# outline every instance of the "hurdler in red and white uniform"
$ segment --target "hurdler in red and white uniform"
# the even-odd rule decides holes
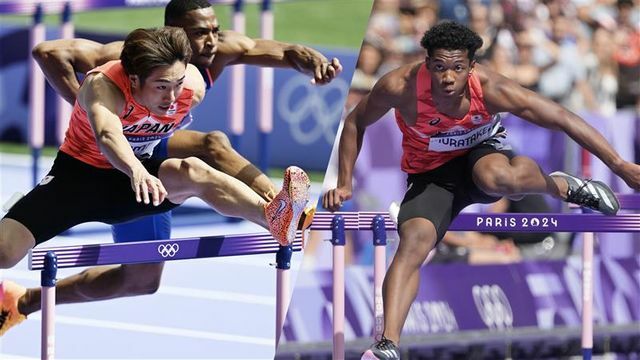
[[[193,96],[193,90],[184,87],[177,100],[172,103],[164,116],[153,114],[145,107],[137,103],[132,94],[129,79],[121,65],[120,61],[111,61],[92,70],[88,74],[100,72],[107,76],[122,92],[125,98],[125,105],[119,115],[122,124],[123,132],[136,156],[142,160],[151,157],[154,149],[162,139],[170,137],[179,127],[185,116],[189,114]],[[66,153],[83,162],[99,168],[112,168],[112,166],[99,149],[85,110],[76,101],[64,142],[59,149]]]
[[[403,153],[401,165],[402,170],[410,174],[420,173],[434,169],[457,157],[467,153],[470,149],[499,134],[504,134],[499,115],[493,115],[488,112],[483,101],[483,92],[478,76],[472,72],[468,80],[468,87],[470,94],[470,110],[460,119],[456,119],[441,113],[437,111],[431,95],[431,79],[425,64],[421,64],[418,70],[416,82],[417,112],[417,119],[415,125],[409,126],[398,110],[395,112],[398,125],[403,134]]]
[[[450,221],[454,217],[465,207],[473,203],[488,203],[497,201],[500,197],[485,193],[474,183],[471,175],[473,167],[480,158],[492,153],[501,153],[510,159],[515,156],[510,145],[506,141],[506,130],[501,126],[499,114],[491,114],[484,101],[482,84],[477,73],[471,71],[467,79],[468,97],[469,101],[468,110],[459,119],[437,111],[432,94],[431,76],[424,62],[418,66],[415,76],[416,121],[410,126],[410,119],[405,119],[396,108],[396,122],[403,134],[401,169],[408,174],[407,182],[408,187],[399,215],[399,223],[417,217],[434,218],[439,240],[444,235]],[[443,204],[447,204],[451,215],[443,218],[441,214]]]

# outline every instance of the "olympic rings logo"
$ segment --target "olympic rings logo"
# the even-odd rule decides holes
[[[171,257],[173,257],[178,253],[179,249],[179,245],[176,243],[172,243],[168,244],[163,244],[159,245],[157,249],[159,254],[164,258]]]
[[[506,295],[500,287],[495,285],[477,285],[473,286],[472,291],[473,299],[479,314],[486,326],[492,329],[497,329],[501,330],[507,328],[512,328],[513,324],[513,312],[508,299]]]
[[[320,86],[311,84],[306,76],[298,75],[285,83],[277,97],[277,110],[281,116],[289,125],[291,135],[299,144],[308,145],[324,138],[328,145],[332,145],[335,139],[336,128],[341,118],[344,103],[349,87],[346,81],[340,78],[335,78],[328,84]]]

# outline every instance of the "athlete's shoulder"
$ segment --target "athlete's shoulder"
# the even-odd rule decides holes
[[[105,89],[116,90],[122,94],[121,84],[119,84],[105,71],[100,71],[102,67],[98,67],[92,72],[87,75],[83,81],[82,86],[86,86],[95,89],[101,88]]]
[[[222,52],[223,54],[227,51],[234,49],[241,48],[247,48],[253,45],[254,40],[243,34],[230,30],[224,30],[219,33],[218,46],[218,52]]]
[[[484,65],[476,64],[473,71],[480,82],[485,99],[491,95],[502,96],[506,93],[515,91],[521,88],[518,83],[497,72],[492,70]]]
[[[83,109],[87,109],[95,104],[102,104],[112,111],[116,112],[124,106],[125,100],[125,94],[122,88],[103,72],[95,72],[87,75],[82,84],[78,96],[78,102]]]
[[[423,62],[417,62],[398,67],[381,77],[374,88],[377,91],[392,96],[403,96],[408,93],[412,93],[415,88],[416,79],[418,71]]]
[[[226,65],[233,61],[243,54],[244,54],[255,46],[255,41],[251,38],[243,34],[234,31],[226,30],[220,32],[217,46],[216,55],[213,60],[212,67],[216,65]]]
[[[500,74],[492,70],[486,66],[481,64],[476,64],[474,67],[473,72],[478,79],[484,91],[485,91],[503,83],[507,78]]]
[[[193,91],[193,96],[194,106],[201,102],[205,95],[206,89],[206,85],[203,78],[202,74],[198,68],[192,64],[188,64],[185,73],[185,78],[184,87],[189,90]]]

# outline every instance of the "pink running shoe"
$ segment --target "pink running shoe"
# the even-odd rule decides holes
[[[288,246],[294,241],[300,218],[304,210],[309,198],[309,191],[310,183],[307,174],[301,169],[292,165],[286,169],[284,176],[283,186],[281,190],[272,201],[265,205],[265,213],[271,234],[282,246]]]

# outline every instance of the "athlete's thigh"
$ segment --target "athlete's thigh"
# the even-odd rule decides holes
[[[85,222],[96,220],[96,205],[104,195],[109,193],[100,181],[100,177],[86,173],[85,165],[65,154],[59,154],[55,161],[54,166],[45,178],[33,189],[10,209],[6,216],[23,224],[33,235],[37,244],[50,239],[75,225]]]
[[[464,177],[466,179],[463,191],[456,194],[459,203],[457,207],[461,206],[465,207],[470,204],[475,203],[493,203],[501,198],[483,192],[478,185],[486,181],[497,171],[508,171],[511,167],[511,159],[516,155],[510,150],[503,150],[488,146],[482,146],[473,149],[466,155],[467,159],[467,164],[466,173]]]
[[[151,203],[137,202],[130,183],[130,178],[117,170],[113,170],[108,177],[103,180],[112,191],[110,192],[104,192],[98,202],[97,209],[98,216],[96,220],[109,224],[113,224],[120,223],[143,217],[143,216],[159,214],[171,210],[179,205],[166,199],[156,207]],[[159,178],[159,170],[162,164],[169,160],[163,160],[152,158],[141,161],[143,165],[151,175]],[[174,159],[176,162],[181,160]]]
[[[471,174],[475,180],[498,169],[503,168],[507,168],[511,167],[510,160],[506,155],[500,152],[492,152],[490,153],[486,153],[480,157],[473,159],[469,159],[469,166]]]
[[[198,194],[202,188],[204,182],[210,182],[211,178],[207,175],[211,172],[215,170],[199,158],[195,157],[189,157],[184,159],[171,158],[163,161],[158,169],[158,177],[162,182],[168,194],[167,199],[176,204],[180,204],[189,198]]]
[[[400,229],[405,222],[411,219],[422,218],[431,222],[435,228],[437,233],[437,241],[441,240],[448,228],[452,219],[452,214],[454,195],[452,191],[431,181],[423,180],[417,180],[411,182],[401,205],[398,217],[398,228]]]
[[[168,139],[167,150],[169,158],[185,158],[191,156],[195,156],[200,157],[206,155],[207,150],[206,143],[206,133],[189,130],[178,130]]]

